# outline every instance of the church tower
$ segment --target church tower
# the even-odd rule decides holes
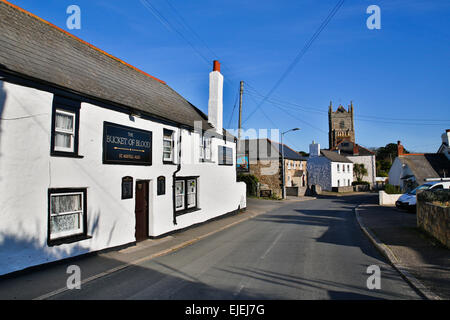
[[[349,105],[347,110],[340,104],[336,111],[333,111],[332,102],[330,101],[329,109],[328,113],[329,125],[329,149],[335,148],[339,143],[345,140],[351,142],[355,143],[354,119],[353,114],[353,102]]]

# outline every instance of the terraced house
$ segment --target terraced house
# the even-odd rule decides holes
[[[149,237],[156,237],[244,208],[246,204],[245,184],[236,182],[235,156],[236,139],[222,128],[222,96],[223,80],[219,63],[215,61],[210,77],[208,117],[162,81],[122,61],[26,11],[2,0],[0,8],[0,275],[36,265],[108,248],[131,244]]]

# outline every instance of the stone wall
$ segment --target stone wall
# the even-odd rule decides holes
[[[308,188],[306,187],[286,187],[286,195],[289,196],[305,196]]]
[[[332,191],[335,192],[351,192],[353,191],[353,187],[351,186],[344,186],[340,187],[332,187]]]
[[[431,235],[438,240],[444,245],[448,248],[450,248],[450,207],[446,207],[433,204],[429,202],[419,201],[417,203],[417,226]]]
[[[282,194],[281,183],[280,165],[280,161],[276,160],[252,160],[249,165],[249,173],[254,175],[258,178],[260,185],[260,190],[272,190],[272,195],[274,195],[281,198]]]

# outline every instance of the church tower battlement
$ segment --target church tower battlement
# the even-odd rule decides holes
[[[339,143],[343,141],[355,142],[354,118],[353,107],[353,102],[349,105],[347,110],[340,104],[335,112],[333,109],[332,102],[330,101],[329,109],[328,113],[329,125],[329,149],[335,148]]]

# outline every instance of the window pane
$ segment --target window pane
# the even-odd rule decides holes
[[[184,181],[177,181],[176,184],[176,195],[184,195]]]
[[[69,150],[72,146],[72,134],[62,133],[55,132],[55,147],[69,148]]]
[[[196,180],[194,179],[192,179],[187,181],[187,200],[188,208],[195,207],[196,205]]]
[[[172,153],[170,152],[166,152],[162,153],[164,154],[164,160],[172,160]]]
[[[180,195],[181,196],[176,196],[176,208],[183,208],[184,206],[184,196]]]
[[[187,203],[188,201],[188,208],[195,207],[196,205],[196,194],[188,194]]]
[[[51,219],[51,232],[54,233],[63,232],[61,231],[79,230],[81,227],[80,215],[79,213],[76,213],[72,214],[62,215],[52,216]]]
[[[55,124],[56,129],[60,129],[69,131],[73,131],[73,129],[74,115],[72,114],[61,113],[57,111],[56,113]]]
[[[58,214],[67,212],[80,211],[82,210],[82,195],[80,194],[75,194],[71,195],[60,195],[52,196],[51,199],[51,213],[54,214]]]

